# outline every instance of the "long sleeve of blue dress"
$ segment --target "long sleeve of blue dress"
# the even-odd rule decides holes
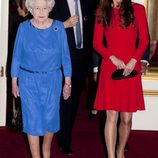
[[[21,48],[22,44],[22,31],[21,24],[18,29],[15,42],[14,48],[13,52],[14,51],[13,55],[11,70],[11,76],[14,77],[18,77],[19,73],[19,68],[21,60],[22,50],[21,51],[22,47]]]
[[[62,35],[63,35],[62,46],[62,62],[64,73],[65,78],[67,76],[71,76],[71,70],[72,72],[71,67],[71,65],[70,54],[68,45],[66,32],[64,26],[63,24]]]

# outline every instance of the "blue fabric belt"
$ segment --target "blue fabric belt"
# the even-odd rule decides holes
[[[49,71],[35,71],[29,70],[20,66],[20,69],[27,72],[35,74],[47,74],[55,71],[56,70],[59,70],[60,68],[55,69],[55,70]]]

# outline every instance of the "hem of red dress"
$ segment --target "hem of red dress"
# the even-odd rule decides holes
[[[100,111],[104,111],[111,110],[119,112],[134,112],[141,111],[145,111],[145,109],[141,109],[129,110],[122,110],[118,109],[106,108],[107,109],[103,108],[93,108],[96,110]]]

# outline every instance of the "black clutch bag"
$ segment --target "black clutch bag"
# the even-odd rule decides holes
[[[129,78],[135,77],[138,73],[136,70],[133,70],[128,76],[124,76],[123,73],[124,69],[118,69],[112,73],[111,77],[113,80],[117,80]]]
[[[23,128],[22,117],[21,105],[21,101],[20,97],[16,97],[18,98],[14,98],[13,113],[12,123],[12,127],[17,131],[20,131],[21,132]]]

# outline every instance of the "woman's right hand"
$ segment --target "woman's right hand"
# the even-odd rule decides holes
[[[18,96],[21,96],[19,94],[19,90],[17,82],[17,77],[13,77],[12,80],[12,93],[16,99]]]
[[[117,56],[112,55],[111,57],[110,55],[110,59],[112,62],[117,68],[118,69],[124,69],[126,66],[124,62],[116,57]]]

